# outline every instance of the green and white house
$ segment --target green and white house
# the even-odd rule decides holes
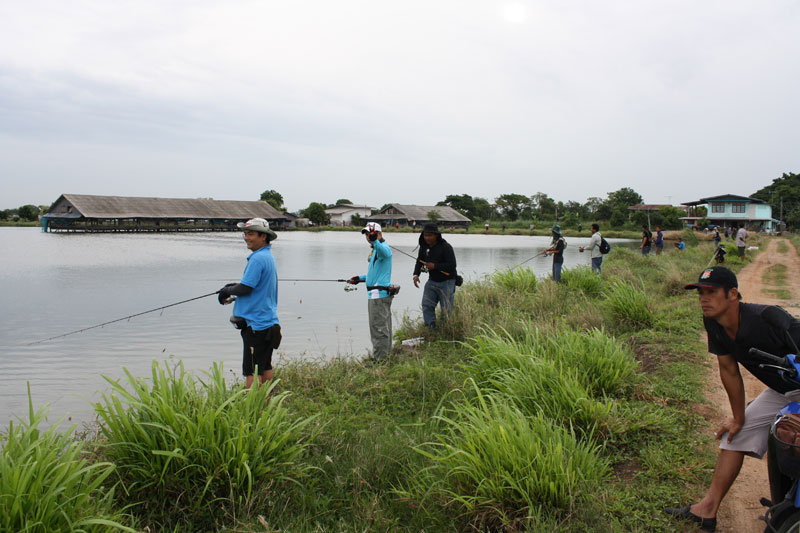
[[[697,206],[704,206],[707,210],[705,217],[709,223],[723,227],[738,226],[743,223],[748,230],[752,231],[773,233],[778,230],[780,221],[773,218],[772,205],[759,199],[730,194],[703,198],[696,201],[686,202],[681,205],[689,207],[689,216],[681,218],[688,225],[693,225],[702,218],[697,211]]]

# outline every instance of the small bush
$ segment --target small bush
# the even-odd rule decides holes
[[[598,296],[602,293],[604,286],[604,279],[591,271],[590,267],[584,266],[565,270],[562,274],[562,281],[571,289],[578,290],[591,297]]]
[[[250,389],[239,387],[232,391],[227,388],[221,367],[215,364],[205,381],[197,380],[185,372],[182,363],[172,370],[153,361],[151,383],[134,377],[126,370],[128,389],[116,381],[106,378],[113,390],[94,406],[101,420],[100,432],[106,438],[105,453],[115,464],[125,490],[152,512],[161,513],[179,511],[198,523],[216,520],[220,511],[234,515],[246,514],[258,493],[271,482],[279,480],[296,481],[308,468],[299,462],[307,446],[299,430],[311,420],[291,421],[282,405],[286,394],[271,395],[276,383]]]
[[[572,432],[551,422],[541,415],[528,416],[503,399],[482,393],[476,389],[478,397],[476,403],[456,403],[450,412],[439,414],[436,419],[444,424],[444,433],[439,436],[439,441],[421,445],[416,449],[431,461],[433,465],[408,477],[409,485],[397,492],[401,495],[425,505],[457,509],[479,529],[523,529],[552,509],[570,509],[582,498],[590,494],[608,474],[608,466],[591,445],[578,442]]]
[[[84,456],[83,443],[72,439],[74,425],[66,433],[57,433],[58,423],[43,431],[37,427],[45,421],[45,408],[34,413],[29,391],[29,420],[19,425],[10,422],[0,460],[0,531],[19,531],[34,532],[69,531],[102,532],[116,529],[134,532],[119,522],[119,516],[112,511],[113,492],[104,483],[114,470],[113,464],[105,462],[90,463]]]
[[[654,322],[654,316],[652,300],[647,293],[630,284],[619,282],[614,282],[607,293],[606,302],[615,321],[624,328],[629,327],[636,329],[642,329],[652,326]]]
[[[523,370],[537,359],[551,361],[568,374],[573,373],[591,395],[598,396],[617,394],[628,388],[635,377],[637,363],[627,347],[601,330],[592,330],[585,332],[562,330],[550,332],[527,325],[525,336],[518,340],[513,339],[506,333],[501,334],[491,331],[474,339],[470,345],[472,357],[469,368],[476,379],[487,380],[496,373],[507,370]]]
[[[551,361],[533,361],[520,370],[508,370],[499,372],[490,378],[489,385],[504,394],[525,413],[531,415],[541,414],[547,418],[566,426],[577,426],[591,433],[597,428],[605,424],[612,410],[613,404],[609,401],[602,401],[592,398],[589,392],[577,377],[578,370],[569,371]]]
[[[536,290],[537,280],[535,275],[531,268],[527,267],[511,268],[504,270],[499,270],[494,273],[491,278],[495,284],[508,290],[520,292],[532,292]]]

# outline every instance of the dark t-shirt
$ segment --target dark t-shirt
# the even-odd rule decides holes
[[[752,359],[748,353],[751,346],[778,356],[783,356],[794,351],[791,347],[787,346],[782,332],[764,320],[761,316],[763,310],[771,306],[756,304],[740,303],[740,315],[738,332],[734,341],[725,332],[723,327],[713,319],[704,318],[704,323],[708,336],[708,351],[718,356],[731,355],[754,376],[766,385],[776,391],[782,393],[800,389],[800,385],[796,385],[785,381],[773,370],[758,369],[759,362]],[[800,321],[792,319],[789,332],[796,344],[800,342]]]
[[[553,263],[563,263],[563,251],[566,244],[564,238],[559,238],[556,243],[553,247],[555,250],[553,254]]]
[[[643,246],[646,247],[651,246],[652,237],[652,233],[648,230],[644,230],[642,233],[643,241]]]

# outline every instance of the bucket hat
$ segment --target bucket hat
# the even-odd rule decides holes
[[[268,221],[262,218],[253,218],[246,222],[237,224],[237,228],[243,231],[254,231],[267,234],[270,241],[277,239],[277,235],[274,231],[270,229]]]

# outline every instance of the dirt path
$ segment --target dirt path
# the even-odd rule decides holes
[[[800,258],[795,248],[788,240],[771,239],[766,249],[751,263],[741,270],[738,276],[739,288],[745,302],[780,305],[795,316],[800,316],[800,289],[794,289],[800,286]],[[717,531],[723,533],[761,533],[764,529],[764,523],[757,519],[765,510],[759,502],[760,498],[769,496],[769,489],[766,462],[746,457],[740,474],[723,503],[719,513]],[[710,388],[707,399],[716,408],[710,420],[711,430],[715,431],[730,414],[728,399],[720,380],[716,357],[708,353],[711,365],[708,377]],[[776,264],[783,264],[787,266],[786,285],[778,287],[764,283],[764,275],[770,267]],[[748,402],[763,390],[764,386],[747,371],[742,370]],[[780,300],[767,293],[763,293],[761,289],[785,289],[791,293],[791,300]],[[778,253],[778,242],[785,242],[789,248],[787,253]]]

